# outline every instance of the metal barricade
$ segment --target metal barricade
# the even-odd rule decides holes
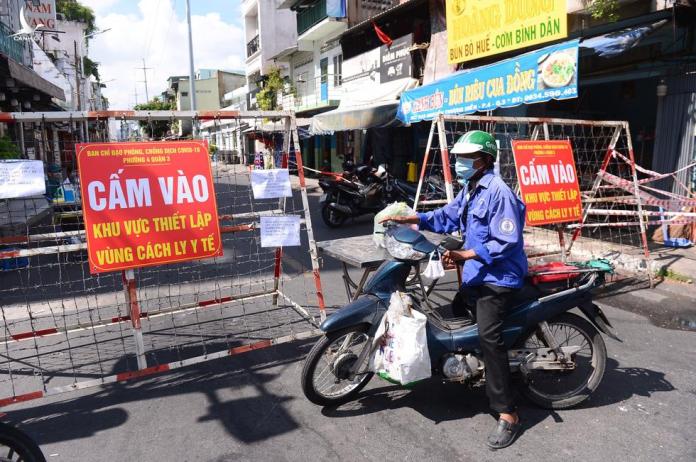
[[[254,199],[250,185],[250,165],[211,162],[224,252],[221,257],[93,275],[88,270],[85,234],[80,201],[47,201],[42,198],[28,200],[13,213],[14,225],[6,227],[0,241],[0,311],[2,315],[0,337],[0,407],[68,391],[130,379],[315,335],[318,323],[324,318],[324,302],[294,113],[282,112],[109,111],[93,113],[20,113],[1,118],[11,128],[22,132],[20,148],[69,175],[77,168],[74,145],[79,141],[108,141],[124,131],[123,125],[138,123],[152,129],[144,133],[154,135],[153,124],[159,122],[219,123],[232,121],[239,131],[270,124],[275,127],[268,138],[281,154],[279,167],[287,167],[290,156],[298,163],[297,177],[292,177],[292,197],[280,199]],[[301,247],[265,248],[260,246],[259,223],[262,216],[301,215]],[[127,139],[143,138],[143,131],[136,127]]]
[[[442,115],[433,120],[420,173],[419,198],[423,198],[428,179],[440,177],[447,191],[447,200],[419,201],[419,207],[440,205],[450,200],[458,193],[459,185],[453,181],[454,158],[449,151],[459,136],[470,130],[482,130],[492,133],[499,144],[499,157],[497,167],[501,176],[510,187],[519,192],[519,187],[512,147],[513,140],[569,140],[572,146],[583,207],[582,221],[552,226],[526,226],[524,234],[527,254],[531,258],[585,259],[602,257],[612,259],[619,269],[652,278],[654,270],[649,253],[646,233],[648,224],[656,223],[645,219],[655,213],[644,210],[649,203],[642,188],[641,169],[636,167],[628,122],[485,116],[452,116]]]

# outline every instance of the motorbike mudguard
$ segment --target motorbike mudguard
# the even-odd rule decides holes
[[[610,323],[606,316],[598,306],[590,301],[579,305],[579,308],[592,324],[601,332],[613,339],[621,342],[621,340],[612,330],[613,327]]]
[[[332,314],[320,325],[320,329],[326,333],[335,331],[361,324],[368,324],[375,327],[378,323],[387,309],[387,307],[382,300],[375,296],[367,294],[359,297],[336,312]]]

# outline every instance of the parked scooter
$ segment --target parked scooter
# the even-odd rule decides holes
[[[330,227],[340,227],[347,219],[369,214],[376,214],[391,202],[406,202],[412,205],[415,194],[415,189],[412,197],[400,182],[391,176],[384,165],[380,165],[378,169],[362,165],[355,168],[353,173],[349,175],[345,173],[332,179],[323,179],[318,182],[323,191],[320,199],[322,219]]]
[[[385,165],[380,165],[378,170],[364,164],[356,167],[348,163],[344,168],[344,172],[329,179],[320,179],[319,184],[323,191],[320,201],[323,221],[330,227],[340,227],[347,219],[369,214],[376,214],[389,204],[393,202],[404,202],[412,207],[415,201],[417,188],[407,182],[398,179],[391,175]],[[431,182],[429,177],[424,183],[421,193],[421,200],[446,199],[446,192],[435,181]]]
[[[598,386],[604,373],[607,354],[605,344],[599,331],[616,339],[608,319],[594,303],[591,291],[604,283],[606,274],[613,270],[608,263],[599,262],[561,277],[567,285],[554,291],[540,284],[534,285],[530,280],[520,292],[516,306],[510,310],[504,323],[503,337],[508,349],[510,367],[515,377],[521,378],[522,393],[539,406],[556,409],[568,408],[583,402]],[[373,372],[369,370],[369,361],[377,345],[374,336],[388,306],[391,294],[396,291],[408,292],[418,291],[406,283],[411,272],[419,273],[419,265],[435,250],[441,251],[460,249],[462,242],[455,238],[446,236],[438,246],[430,242],[419,232],[406,227],[390,226],[385,236],[386,248],[394,259],[384,262],[364,287],[362,295],[326,319],[320,327],[324,333],[307,356],[302,374],[302,386],[305,396],[313,403],[324,406],[335,405],[351,400],[372,378]],[[479,386],[485,381],[485,365],[479,349],[478,331],[474,315],[475,293],[456,317],[444,316],[429,304],[428,293],[421,289],[413,298],[415,308],[427,316],[427,344],[434,376],[450,381]],[[577,307],[585,317],[567,311]]]

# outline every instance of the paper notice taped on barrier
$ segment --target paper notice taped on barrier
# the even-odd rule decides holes
[[[46,193],[43,162],[34,160],[8,160],[6,161],[0,161],[0,199],[28,197],[42,195]]]
[[[292,195],[288,169],[270,169],[268,170],[252,170],[251,175],[251,183],[253,194],[255,199],[265,199],[287,197],[291,197]]]
[[[260,218],[261,236],[261,247],[275,247],[300,246],[300,229],[301,217],[298,215],[287,215],[285,216],[269,216]]]

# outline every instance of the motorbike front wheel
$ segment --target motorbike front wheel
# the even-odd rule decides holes
[[[331,208],[328,203],[328,202],[322,206],[321,213],[322,219],[327,226],[334,228],[341,226],[347,218],[345,215]]]
[[[0,422],[0,461],[8,461],[41,462],[45,462],[45,458],[39,447],[28,435],[14,427]]]
[[[548,322],[549,328],[560,347],[567,346],[579,346],[580,350],[571,356],[571,360],[575,362],[575,369],[570,371],[546,370],[532,370],[525,377],[525,384],[522,390],[523,394],[537,405],[549,409],[564,409],[576,406],[588,398],[601,382],[605,369],[607,356],[606,347],[601,335],[592,324],[580,316],[570,313],[565,313]],[[516,348],[543,348],[548,347],[537,332],[533,331],[525,338],[518,342]]]
[[[371,371],[351,376],[350,370],[358,359],[363,348],[368,347],[372,339],[367,335],[368,325],[358,325],[327,334],[316,343],[307,356],[302,373],[302,390],[309,401],[320,406],[334,406],[352,400],[374,375]],[[360,369],[365,369],[365,365],[360,365]]]

